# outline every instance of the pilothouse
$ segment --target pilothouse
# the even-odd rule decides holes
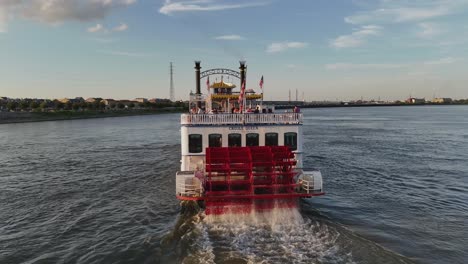
[[[205,209],[205,214],[246,213],[272,209],[278,207],[296,207],[298,199],[324,195],[320,170],[303,168],[303,140],[302,135],[303,115],[297,108],[290,112],[280,112],[275,110],[274,105],[263,105],[263,77],[261,78],[259,94],[252,89],[246,89],[246,75],[247,67],[244,61],[240,62],[239,72],[228,69],[213,69],[201,72],[201,62],[195,61],[196,92],[190,95],[189,112],[181,115],[181,171],[176,173],[176,195],[179,200],[199,201]],[[206,78],[207,93],[201,94],[201,81]],[[235,91],[236,85],[228,80],[233,78],[239,79],[240,91]],[[218,76],[212,84],[209,79],[214,75]],[[226,82],[224,75],[228,77]]]

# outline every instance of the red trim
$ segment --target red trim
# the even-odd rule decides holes
[[[199,201],[204,200],[204,197],[192,197],[182,196],[176,195],[177,199],[184,201]]]
[[[220,196],[213,195],[201,197],[196,197],[176,196],[178,200],[195,201],[200,201],[207,200],[205,201],[220,200],[231,200],[248,199],[263,200],[276,199],[299,198],[308,198],[325,195],[324,191],[319,193],[308,194],[300,193],[275,194],[248,195],[218,195]]]
[[[319,193],[307,194],[302,193],[298,193],[276,194],[272,194],[250,195],[226,195],[218,196],[212,195],[204,197],[204,200],[208,201],[213,200],[219,200],[223,199],[227,200],[248,199],[262,200],[263,199],[267,200],[268,199],[277,199],[298,198],[309,198],[317,196],[320,196],[326,194],[323,192]]]

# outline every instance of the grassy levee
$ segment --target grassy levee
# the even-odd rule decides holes
[[[80,111],[71,111],[41,112],[0,112],[0,124],[12,123],[35,122],[45,121],[64,120],[84,119],[95,118],[116,117],[125,116],[148,115],[183,112],[184,108],[170,107],[171,108],[149,109],[127,110],[92,111],[94,110]]]

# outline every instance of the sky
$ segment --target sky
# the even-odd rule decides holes
[[[238,69],[240,60],[246,60],[248,65],[247,88],[259,91],[259,80],[263,75],[265,100],[287,100],[290,89],[294,100],[296,89],[300,98],[308,101],[323,100],[353,100],[362,99],[401,100],[410,96],[431,99],[437,97],[468,98],[468,0],[0,0],[0,96],[19,98],[33,98],[96,97],[122,99],[145,98],[169,98],[169,63],[174,62],[175,99],[188,99],[189,92],[195,90],[194,61],[200,59],[203,70],[214,68]],[[206,85],[202,79],[203,92]],[[217,77],[211,76],[212,83]]]

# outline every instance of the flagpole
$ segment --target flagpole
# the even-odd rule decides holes
[[[263,107],[264,87],[263,89],[264,84],[263,79],[263,75],[262,75],[260,83],[260,87],[262,91],[261,96],[261,106],[263,112]]]
[[[263,112],[263,98],[264,94],[263,89],[262,87],[261,101],[261,108]]]

